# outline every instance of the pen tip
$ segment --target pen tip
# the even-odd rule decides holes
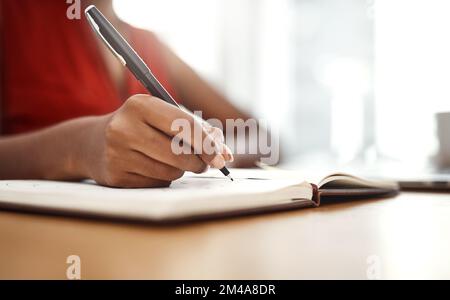
[[[234,182],[234,180],[230,175],[226,176],[232,181]]]

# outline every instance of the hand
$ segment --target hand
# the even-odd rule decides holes
[[[127,100],[125,104],[117,111],[110,115],[99,117],[95,127],[89,135],[81,157],[81,165],[87,177],[94,179],[99,184],[112,187],[129,188],[158,187],[167,187],[174,181],[182,177],[185,171],[201,173],[207,170],[209,165],[221,169],[227,161],[232,161],[233,157],[230,151],[223,143],[223,134],[220,129],[210,127],[206,128],[191,115],[154,97],[143,95],[136,95]],[[187,154],[175,155],[172,150],[172,138],[179,133],[171,129],[173,121],[178,119],[188,120],[189,124],[205,128],[202,132],[202,139],[214,145],[218,152],[208,155],[201,149],[195,148],[204,143],[194,142],[194,135],[193,131],[189,141],[183,141],[203,155]]]

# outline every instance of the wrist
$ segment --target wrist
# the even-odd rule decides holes
[[[75,179],[87,179],[92,178],[91,169],[95,163],[96,152],[95,149],[97,148],[96,144],[100,142],[98,137],[101,136],[99,131],[102,130],[105,116],[100,116],[98,117],[87,117],[72,121],[72,129],[73,133],[68,142],[67,155],[64,164],[64,170],[68,177]]]

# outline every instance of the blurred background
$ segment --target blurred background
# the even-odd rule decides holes
[[[436,151],[438,144],[435,131],[435,112],[450,111],[450,36],[450,0],[189,0],[115,0],[115,7],[121,18],[138,27],[152,30],[180,56],[204,77],[242,108],[280,128],[284,157],[291,166],[319,163],[338,167],[348,165],[400,164],[420,168],[428,165]]]

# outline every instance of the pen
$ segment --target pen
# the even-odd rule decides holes
[[[106,18],[93,4],[85,9],[85,14],[88,21],[92,28],[124,66],[126,66],[141,83],[152,95],[161,99],[168,103],[173,105],[181,109],[179,105],[154,76],[149,68],[142,59],[123,37]],[[231,180],[234,181],[229,170],[225,167],[219,170]]]

